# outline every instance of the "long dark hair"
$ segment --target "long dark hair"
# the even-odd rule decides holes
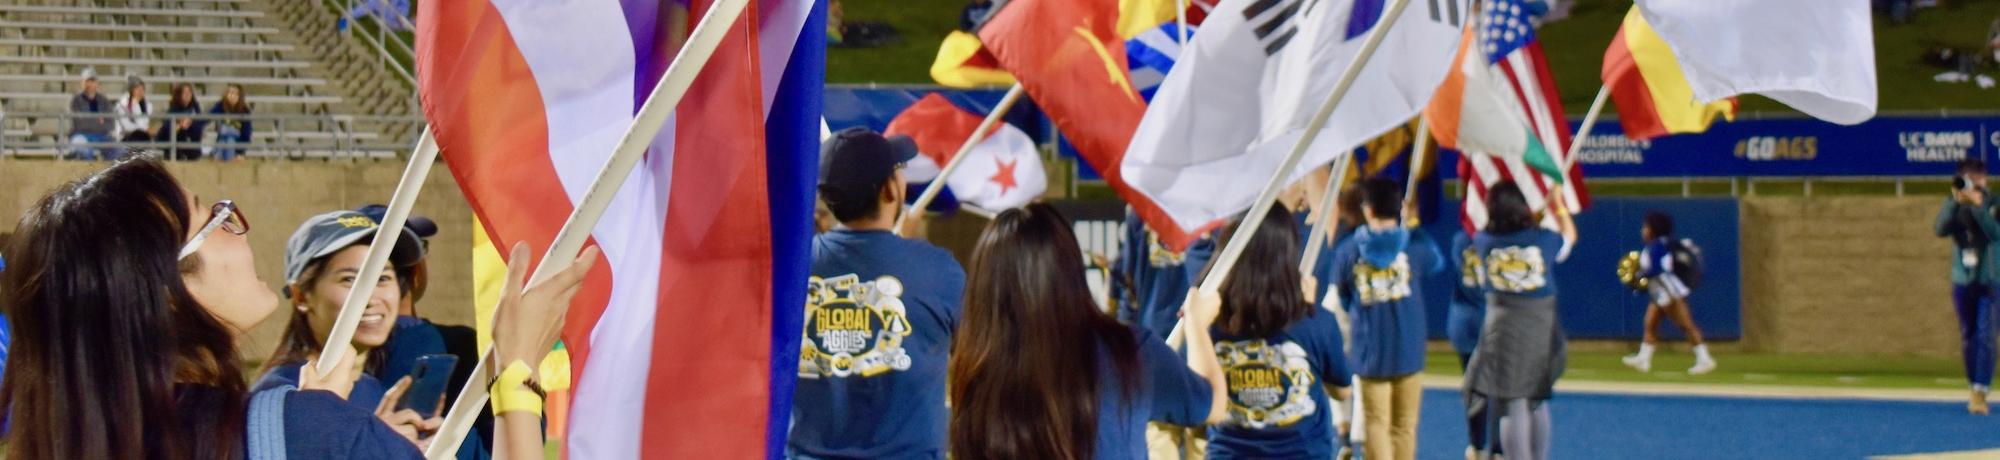
[[[240,85],[231,83],[225,86],[225,93],[219,99],[218,103],[222,113],[237,114],[245,114],[250,113],[250,108],[245,98],[247,97]],[[239,97],[233,104],[228,100],[227,93],[229,89],[234,89]]]
[[[1091,459],[1095,449],[1099,400],[1100,347],[1108,350],[1109,364],[1123,384],[1120,395],[1128,403],[1139,384],[1138,342],[1132,331],[1097,310],[1088,293],[1080,250],[1067,219],[1047,204],[1035,204],[1000,213],[981,235],[970,261],[963,317],[953,345],[949,368],[952,411],[949,426],[951,455],[957,459]]]
[[[1509,234],[1536,227],[1537,220],[1523,193],[1517,184],[1511,180],[1504,180],[1488,188],[1486,200],[1488,211],[1488,217],[1485,232],[1497,235]]]
[[[169,110],[173,111],[193,109],[199,112],[199,103],[191,84],[182,82],[173,86],[172,91]]]
[[[139,156],[57,188],[24,213],[4,254],[10,265],[0,276],[0,306],[14,326],[12,348],[0,387],[0,405],[7,408],[11,431],[6,449],[10,459],[136,458],[232,458],[241,446],[246,392],[234,340],[236,332],[200,305],[187,289],[182,276],[200,266],[197,255],[177,262],[178,251],[194,223],[182,188],[157,160]]]
[[[1266,215],[1225,282],[1221,291],[1223,305],[1215,323],[1220,330],[1232,335],[1246,337],[1267,337],[1281,332],[1291,324],[1310,315],[1312,306],[1300,291],[1303,278],[1297,269],[1303,249],[1299,240],[1297,225],[1291,215],[1274,206]],[[1229,241],[1241,222],[1241,218],[1223,233],[1218,242]],[[1205,276],[1215,268],[1212,261],[1204,270]]]

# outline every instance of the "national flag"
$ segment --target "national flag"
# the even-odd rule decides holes
[[[1159,86],[1171,70],[1182,49],[1182,29],[1177,22],[1167,22],[1137,35],[1126,41],[1125,48],[1128,59],[1131,80],[1143,99],[1151,101]],[[1184,33],[1190,41],[1196,32],[1195,27],[1189,26]]]
[[[1151,91],[1170,68],[1179,48],[1179,25],[1174,13],[1175,0],[1118,0],[1118,36],[1127,40],[1126,46],[1133,59],[1131,69],[1143,95],[1150,97]],[[953,30],[944,39],[930,70],[933,80],[944,86],[956,88],[974,88],[1013,85],[1017,80],[1002,68],[973,31]],[[1213,7],[1214,0],[1180,0],[1188,7],[1183,18],[1189,26],[1189,35],[1206,15],[1206,10]],[[974,25],[975,32],[989,18],[990,14]]]
[[[1673,134],[1703,132],[1719,117],[1734,121],[1737,104],[1735,97],[1704,103],[1694,99],[1693,90],[1668,44],[1648,24],[1638,8],[1634,7],[1628,13],[1605,53],[1601,77],[1618,109],[1620,122],[1626,137],[1642,140]]]
[[[563,331],[575,378],[567,454],[579,458],[778,457],[782,454],[798,345],[817,153],[816,129],[824,67],[825,2],[758,0],[733,25],[660,134],[591,234],[603,257],[576,298]],[[537,248],[547,248],[661,76],[692,24],[671,24],[662,18],[700,18],[714,5],[710,0],[693,0],[682,13],[661,11],[683,4],[644,2],[540,2],[529,0],[421,2],[417,50],[423,106],[448,166],[494,246],[524,241]]]
[[[1368,140],[1405,122],[1423,108],[1445,75],[1470,3],[1464,0],[1412,1],[1397,18],[1351,21],[1385,13],[1379,1],[1224,0],[1203,26],[1202,34],[1164,82],[1116,168],[1098,167],[1099,171],[1118,170],[1146,200],[1157,202],[1171,217],[1171,222],[1148,221],[1163,234],[1184,233],[1247,208],[1264,184],[1275,175],[1290,183]],[[1394,20],[1394,25],[1294,171],[1278,171],[1279,164],[1303,135],[1305,126],[1363,43],[1364,29]]]
[[[1484,226],[1487,217],[1485,199],[1488,187],[1507,179],[1517,182],[1532,208],[1544,209],[1548,199],[1562,199],[1570,211],[1581,212],[1590,204],[1580,166],[1566,160],[1572,136],[1554,82],[1533,29],[1532,16],[1538,9],[1529,7],[1520,0],[1491,0],[1476,29],[1466,35],[1458,61],[1455,89],[1450,81],[1440,87],[1441,97],[1427,110],[1440,146],[1465,149],[1458,166],[1466,192],[1460,221],[1469,232]],[[1458,94],[1460,105],[1453,106],[1451,94]],[[1545,223],[1553,225],[1553,215],[1545,215]]]
[[[948,34],[941,44],[930,71],[933,80],[943,86],[955,88],[972,88],[992,86],[1007,86],[1015,83],[1015,78],[1000,67],[990,54],[986,52],[978,37],[968,32],[955,30]]]
[[[1123,38],[1118,35],[1116,3],[1107,1],[1017,0],[1002,4],[979,31],[980,38],[1001,64],[1020,79],[1024,89],[1093,169],[1102,172],[1105,182],[1155,228],[1170,228],[1158,205],[1130,188],[1116,168],[1146,107],[1132,83]],[[1162,232],[1162,240],[1174,247],[1184,247],[1194,239],[1184,231]]]
[[[1869,0],[1639,0],[1637,6],[1645,20],[1672,49],[1697,101],[1712,102],[1745,93],[1759,93],[1820,119],[1844,125],[1854,125],[1873,117],[1877,104],[1876,67],[1870,4]]]
[[[1010,124],[1002,122],[975,144],[957,170],[944,181],[958,200],[982,208],[995,211],[1024,205],[1046,192],[1047,180],[1039,153],[1033,141],[1026,133]],[[938,93],[930,93],[903,111],[889,123],[884,135],[908,135],[915,141],[921,154],[906,170],[906,180],[914,183],[936,180],[939,167],[950,162],[953,156],[985,117],[955,104]],[[928,176],[914,172],[928,169]]]

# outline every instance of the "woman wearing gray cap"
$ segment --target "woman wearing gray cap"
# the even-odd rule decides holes
[[[23,215],[4,254],[11,267],[0,275],[0,306],[17,327],[0,393],[10,428],[4,455],[16,459],[120,458],[421,458],[417,448],[366,411],[356,409],[343,400],[354,377],[350,352],[325,376],[303,365],[300,389],[250,393],[245,387],[236,345],[245,331],[268,315],[279,300],[256,274],[243,211],[227,200],[211,203],[186,192],[158,161],[143,157],[124,161],[53,190]],[[545,326],[560,321],[577,287],[598,256],[587,249],[570,268],[544,282],[522,289],[529,253],[517,244],[509,268],[510,281],[495,315],[494,357],[511,371],[522,362],[538,362],[555,341]],[[538,400],[509,393],[499,427],[509,440],[540,443]],[[504,391],[523,392],[523,384],[503,373]],[[522,449],[510,458],[540,458],[541,451]]]
[[[284,260],[286,269],[285,302],[292,310],[280,344],[263,368],[251,392],[288,386],[298,387],[301,366],[322,352],[322,338],[328,335],[351,288],[364,280],[357,279],[379,227],[373,219],[350,209],[319,214],[306,220],[288,239]],[[421,241],[407,230],[397,243],[366,305],[351,341],[361,371],[355,378],[347,398],[350,404],[371,412],[414,443],[425,437],[443,421],[436,417],[426,419],[410,409],[395,410],[408,382],[396,382],[391,389],[377,379],[385,360],[379,350],[391,335],[402,294],[394,267],[411,266],[424,255]]]

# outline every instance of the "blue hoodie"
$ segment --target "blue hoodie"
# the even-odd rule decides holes
[[[1378,230],[1362,227],[1336,249],[1334,260],[1334,277],[1343,294],[1354,301],[1345,305],[1354,319],[1349,362],[1359,376],[1366,378],[1395,378],[1413,374],[1423,370],[1427,335],[1426,319],[1420,280],[1442,270],[1443,259],[1434,242],[1423,233],[1400,228]]]

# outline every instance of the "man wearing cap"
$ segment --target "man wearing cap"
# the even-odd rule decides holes
[[[797,383],[787,457],[797,458],[943,459],[946,439],[945,374],[953,334],[959,320],[965,273],[955,259],[943,249],[890,232],[902,210],[906,184],[900,168],[918,153],[908,137],[887,138],[863,127],[838,132],[822,144],[819,196],[840,224],[814,238]]]
[[[98,80],[95,70],[87,68],[82,73],[81,91],[72,98],[69,105],[71,128],[69,139],[74,146],[70,154],[72,159],[93,160],[108,156],[111,149],[87,146],[81,144],[108,142],[113,140],[111,134],[113,127],[112,118],[102,115],[110,111],[111,104],[102,97],[98,91]]]
[[[286,286],[283,291],[292,310],[280,343],[251,391],[297,385],[299,370],[306,360],[317,356],[341,309],[350,288],[364,281],[357,279],[379,226],[367,216],[349,209],[317,215],[306,220],[288,239],[284,258]],[[415,440],[415,434],[436,429],[438,419],[425,420],[413,411],[381,411],[385,399],[395,398],[378,378],[383,359],[377,349],[389,339],[401,293],[392,267],[413,265],[425,251],[419,238],[405,229],[391,252],[382,276],[378,278],[350,342],[357,354],[355,362],[362,370],[348,395],[349,403],[378,414],[385,423]]]

